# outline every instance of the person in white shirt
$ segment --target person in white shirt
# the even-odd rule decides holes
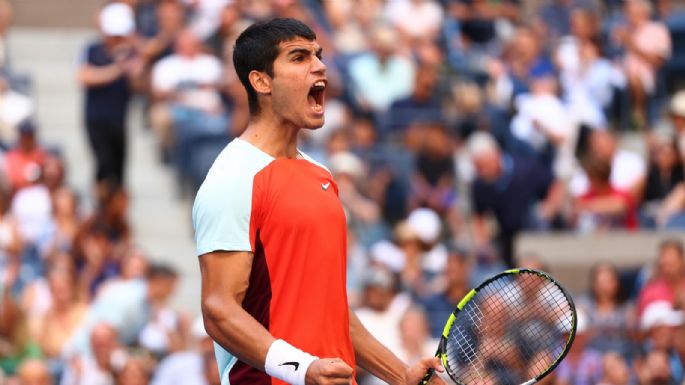
[[[192,30],[186,29],[180,33],[175,43],[175,53],[159,61],[152,69],[151,87],[153,96],[156,101],[150,111],[150,119],[152,127],[158,133],[163,149],[170,149],[174,138],[172,128],[181,126],[194,130],[227,130],[227,121],[219,90],[223,69],[222,65],[219,59],[212,55],[203,53],[201,42]]]

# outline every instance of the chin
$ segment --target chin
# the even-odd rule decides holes
[[[311,120],[302,125],[302,129],[315,130],[321,128],[324,124],[324,119],[323,118],[319,119]]]

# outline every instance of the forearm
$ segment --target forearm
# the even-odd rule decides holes
[[[269,348],[275,339],[261,324],[236,303],[227,303],[216,299],[208,298],[202,302],[202,312],[207,333],[220,345],[244,362],[255,368],[263,370],[266,357]]]
[[[369,332],[361,323],[353,311],[350,310],[350,334],[356,357],[357,365],[384,381],[391,385],[398,384],[404,385],[406,382],[405,378],[407,366],[394,354],[374,337]]]
[[[96,67],[88,65],[81,68],[78,72],[77,77],[80,84],[86,87],[95,87],[105,85],[114,81],[122,75],[123,71],[119,66],[115,64],[101,67]]]

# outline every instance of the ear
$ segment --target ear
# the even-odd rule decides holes
[[[270,94],[272,89],[271,78],[269,75],[264,72],[254,70],[249,73],[248,78],[251,84],[255,91],[259,94]]]

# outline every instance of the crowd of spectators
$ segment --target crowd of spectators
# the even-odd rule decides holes
[[[200,321],[168,305],[179,275],[171,266],[157,263],[134,243],[127,215],[126,172],[128,105],[132,100],[144,104],[143,124],[156,139],[159,161],[177,173],[181,197],[191,198],[217,153],[246,127],[249,118],[246,95],[231,65],[234,38],[250,23],[275,17],[296,17],[315,30],[327,67],[326,124],[319,130],[301,133],[301,148],[333,172],[348,219],[348,288],[350,304],[370,331],[408,363],[433,354],[444,322],[461,297],[483,278],[510,265],[555,271],[533,255],[515,255],[514,241],[521,231],[599,233],[616,230],[685,228],[685,89],[685,52],[678,42],[685,37],[685,5],[675,0],[498,0],[119,0],[104,3],[96,18],[99,36],[80,52],[76,78],[84,92],[83,123],[95,162],[93,211],[83,212],[78,193],[64,183],[66,168],[59,150],[43,144],[33,119],[34,103],[13,81],[3,42],[12,8],[0,0],[0,147],[3,153],[0,209],[0,383],[51,385],[219,384],[212,344]],[[579,313],[578,334],[572,351],[547,382],[556,385],[681,385],[685,373],[685,257],[682,243],[668,239],[635,270],[624,271],[602,262],[592,268],[585,293],[575,293]],[[378,380],[359,372],[360,385],[378,384]]]

